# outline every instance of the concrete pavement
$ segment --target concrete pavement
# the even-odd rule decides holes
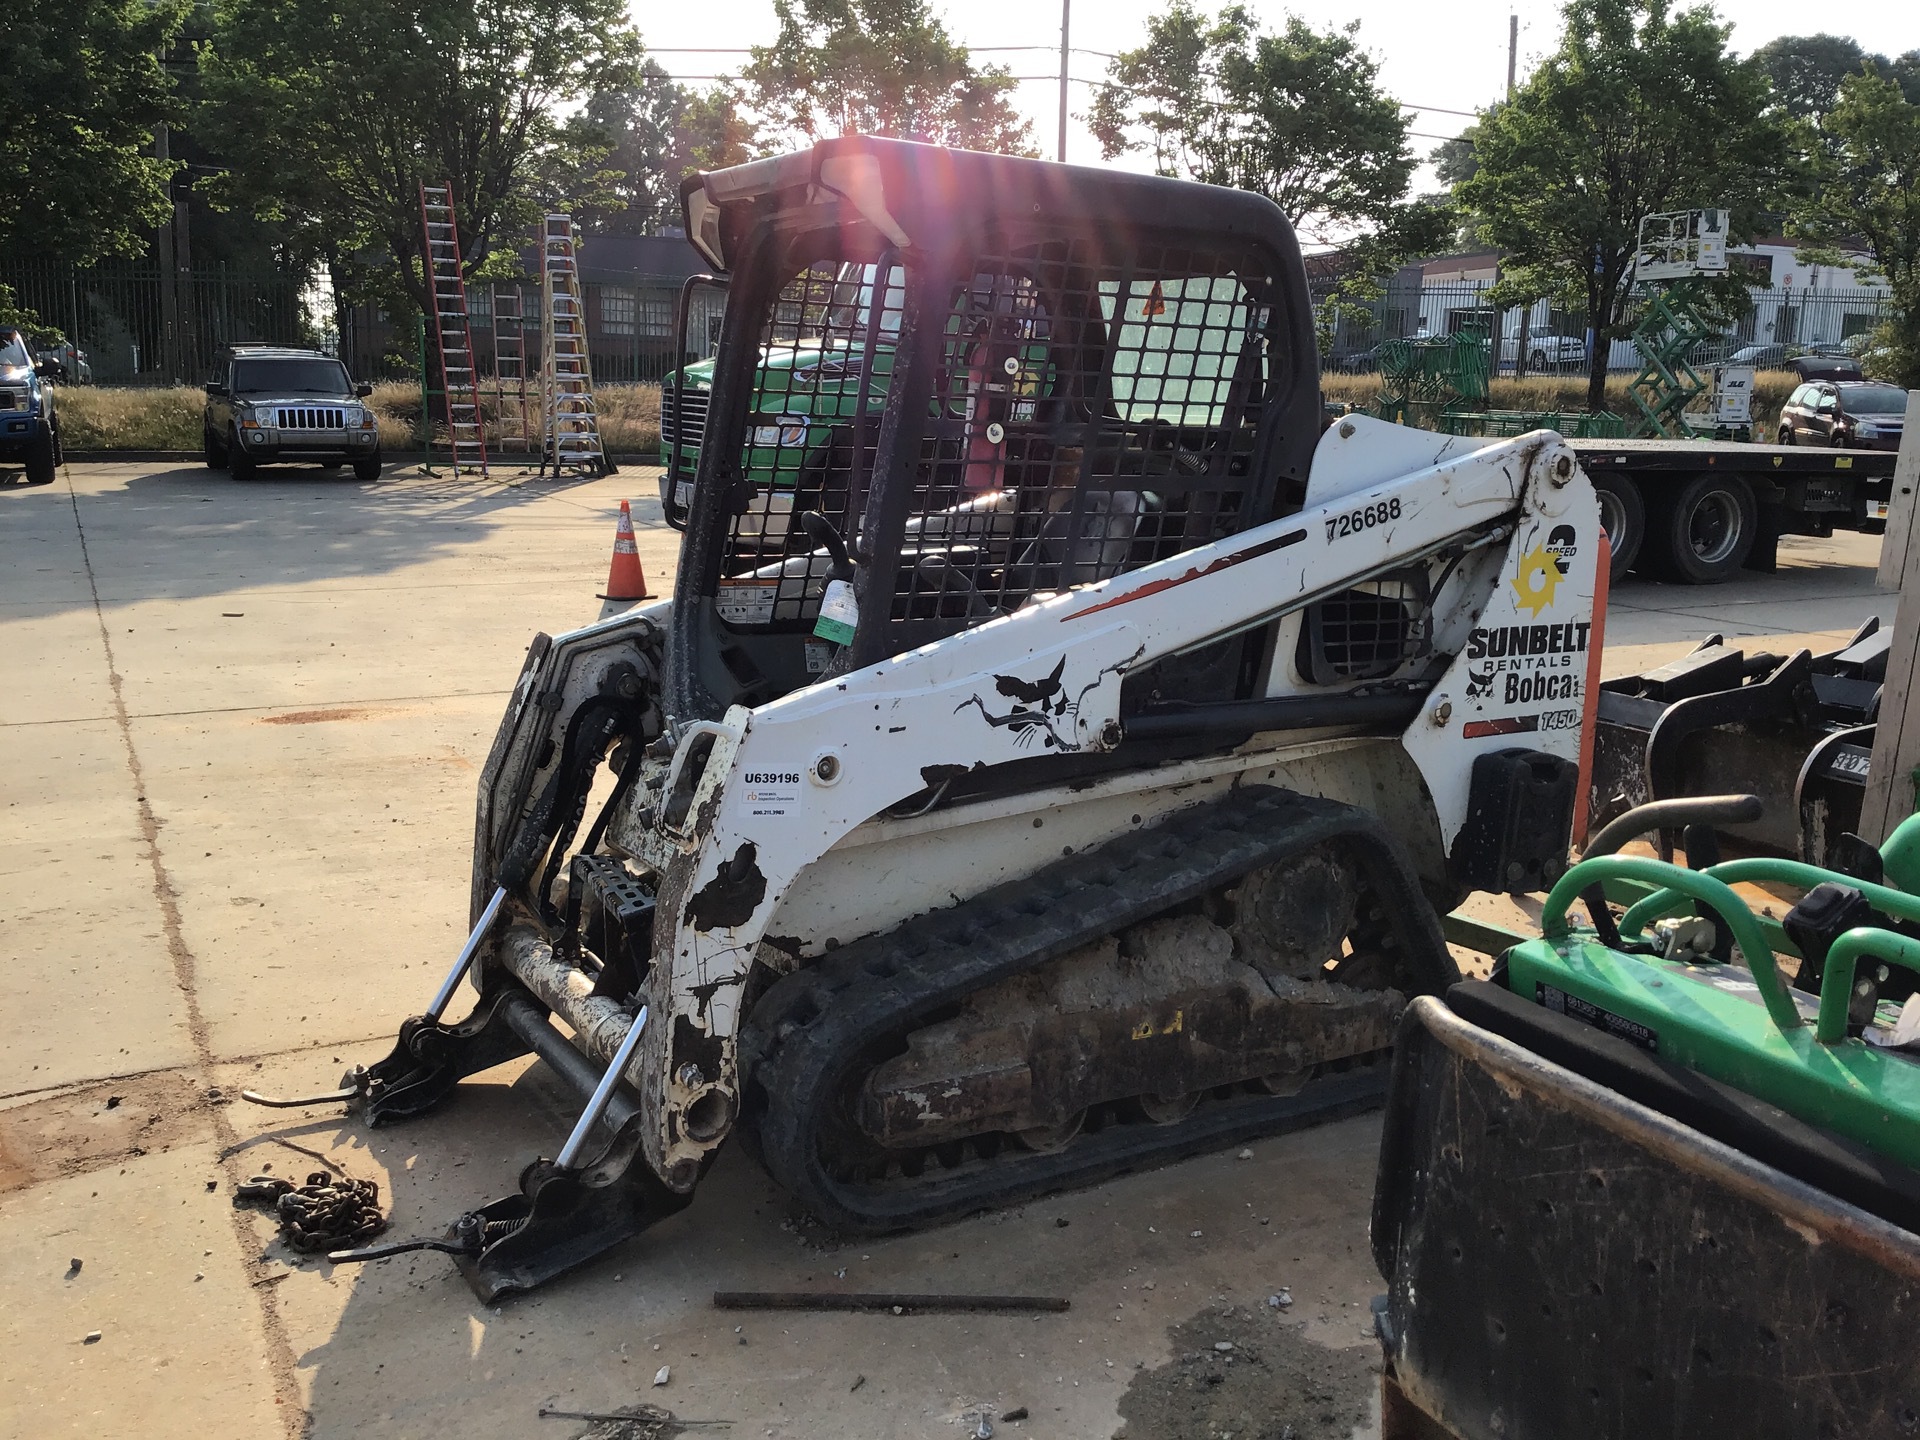
[[[920,1235],[847,1246],[817,1235],[736,1150],[726,1155],[690,1210],[539,1296],[483,1308],[441,1256],[415,1255],[358,1270],[288,1262],[265,1220],[228,1204],[232,1184],[262,1168],[299,1177],[318,1166],[268,1137],[292,1140],[381,1185],[398,1235],[435,1231],[468,1205],[510,1192],[523,1162],[554,1147],[570,1118],[564,1095],[523,1062],[468,1083],[443,1115],[372,1135],[334,1110],[274,1112],[231,1103],[239,1088],[308,1089],[384,1054],[399,1018],[420,1008],[463,937],[474,783],[529,635],[598,617],[618,501],[633,500],[643,566],[656,591],[670,590],[678,537],[661,523],[652,470],[587,483],[391,475],[374,485],[291,471],[243,485],[193,466],[83,465],[47,489],[0,487],[0,998],[0,1435],[572,1435],[581,1428],[534,1418],[542,1402],[591,1411],[642,1400],[737,1421],[733,1435],[950,1435],[983,1405],[1030,1407],[1022,1434],[1105,1436],[1136,1368],[1166,1362],[1168,1325],[1290,1285],[1310,1340],[1356,1347],[1366,1299],[1380,1287],[1365,1250],[1375,1122],[1356,1120],[1053,1200]],[[1605,665],[1616,674],[1680,653],[1709,630],[1828,645],[1892,602],[1871,592],[1877,539],[1783,540],[1781,573],[1706,591],[1629,582],[1615,593]],[[708,1291],[823,1282],[841,1272],[865,1289],[996,1289],[1069,1294],[1074,1311],[1045,1318],[817,1316],[727,1318],[708,1308]]]

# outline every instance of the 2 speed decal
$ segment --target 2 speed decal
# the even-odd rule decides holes
[[[1401,518],[1403,501],[1396,497],[1362,507],[1347,513],[1326,518],[1327,541],[1360,533]]]

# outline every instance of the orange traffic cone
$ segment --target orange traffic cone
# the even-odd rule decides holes
[[[638,553],[629,502],[622,500],[606,589],[599,597],[606,600],[629,601],[650,598]]]

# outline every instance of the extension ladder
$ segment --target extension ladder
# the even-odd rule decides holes
[[[426,271],[441,365],[446,423],[456,475],[463,467],[476,468],[483,477],[487,472],[484,421],[476,386],[475,355],[450,184],[430,188],[423,183],[420,188]]]
[[[491,389],[495,403],[495,416],[499,428],[498,449],[531,452],[534,447],[535,422],[532,410],[532,397],[526,365],[526,336],[525,293],[519,285],[508,287],[496,285],[492,289],[493,383]]]
[[[542,390],[543,474],[549,465],[556,478],[563,473],[612,474],[603,447],[592,388],[586,326],[577,262],[578,235],[570,214],[549,214],[544,219],[542,252]]]

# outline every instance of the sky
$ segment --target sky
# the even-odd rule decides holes
[[[1291,12],[1320,28],[1360,20],[1359,41],[1380,63],[1382,85],[1405,104],[1415,107],[1413,144],[1424,154],[1471,122],[1471,112],[1502,97],[1506,82],[1510,13],[1519,15],[1519,72],[1521,77],[1559,42],[1558,0],[1518,0],[1485,6],[1424,0],[1242,0],[1273,29]],[[1060,7],[1056,0],[933,0],[953,36],[977,51],[978,60],[1005,64],[1016,76],[1045,76],[1022,84],[1015,96],[1044,155],[1052,158],[1057,130]],[[702,46],[740,47],[771,42],[777,31],[771,0],[707,0],[670,5],[635,1],[632,12],[643,39],[663,66],[678,76],[710,76],[738,69],[746,56],[722,53],[661,53]],[[1782,34],[1849,33],[1871,51],[1893,55],[1920,47],[1920,5],[1887,3],[1843,7],[1842,12],[1811,11],[1799,0],[1742,0],[1718,8],[1734,22],[1732,47],[1744,55]],[[1165,6],[1148,0],[1077,0],[1070,15],[1073,48],[1108,53],[1139,45],[1149,18]],[[1099,147],[1080,119],[1069,124],[1067,160],[1078,163],[1100,163]],[[1085,80],[1104,79],[1107,61],[1096,54],[1074,54],[1069,75]],[[1090,107],[1092,87],[1071,83],[1069,109],[1076,115]],[[1216,12],[1221,0],[1200,0],[1200,9]],[[1433,184],[1425,170],[1415,188]],[[988,49],[1036,45],[1034,50]]]

